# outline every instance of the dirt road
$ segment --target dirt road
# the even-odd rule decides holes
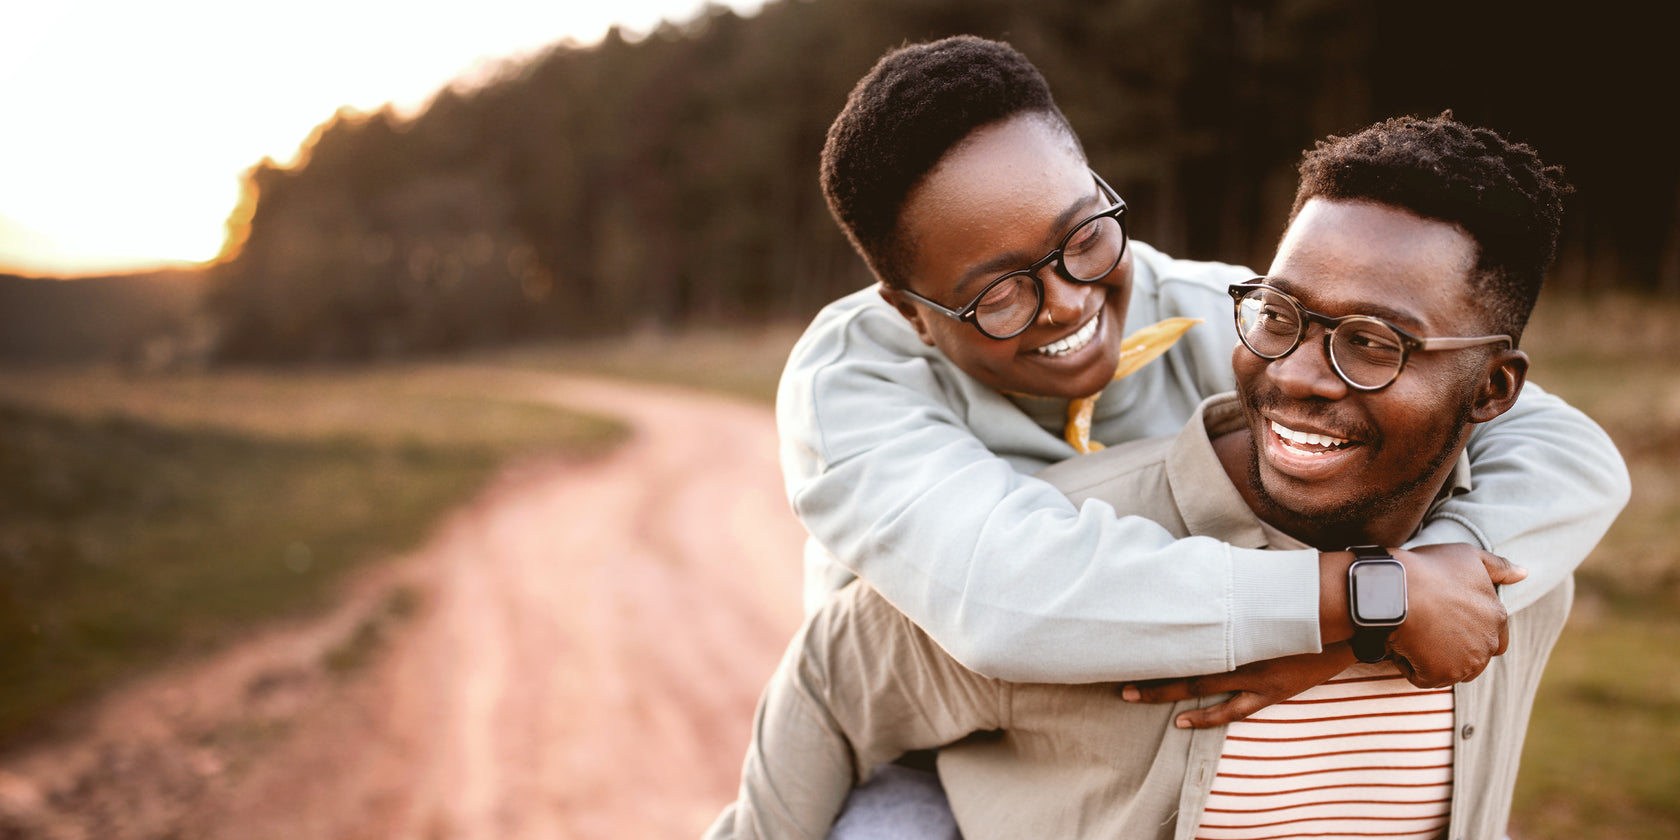
[[[339,611],[327,619],[268,632],[217,657],[147,678],[92,710],[74,733],[0,764],[0,838],[416,838],[420,840],[696,837],[733,795],[756,696],[798,621],[799,532],[782,495],[769,411],[681,390],[583,379],[485,372],[484,387],[515,388],[537,399],[618,412],[636,429],[632,441],[605,459],[584,463],[529,464],[514,470],[444,525],[420,552],[358,580]]]

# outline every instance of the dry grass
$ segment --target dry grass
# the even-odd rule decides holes
[[[1594,417],[1614,439],[1628,463],[1633,482],[1631,503],[1577,575],[1581,590],[1576,609],[1552,657],[1536,703],[1514,809],[1512,835],[1519,840],[1633,840],[1680,837],[1680,697],[1680,550],[1674,523],[1680,520],[1680,313],[1680,302],[1614,295],[1589,302],[1557,296],[1543,300],[1523,344],[1534,359],[1533,379]]]
[[[238,372],[138,378],[113,370],[0,371],[0,655],[0,742],[38,731],[56,713],[126,676],[175,656],[211,649],[270,619],[322,609],[345,572],[417,544],[447,510],[465,501],[510,459],[526,456],[589,456],[613,445],[626,432],[621,423],[524,401],[519,394],[487,390],[482,372],[437,365],[327,373]]]
[[[109,367],[0,370],[0,400],[77,418],[128,417],[171,428],[223,431],[277,441],[322,441],[348,437],[382,447],[403,445],[467,447],[507,453],[551,446],[571,452],[613,442],[622,429],[611,419],[526,401],[517,395],[486,387],[477,371],[453,365],[425,364],[338,370],[234,370],[203,374],[140,375]]]
[[[640,332],[625,339],[605,340],[581,345],[535,346],[488,357],[497,362],[536,369],[597,374],[694,387],[712,392],[731,394],[768,405],[773,404],[777,383],[790,350],[806,325],[783,325],[753,328],[699,328],[678,333]]]
[[[1589,303],[1569,298],[1544,299],[1524,343],[1533,360],[1533,379],[1591,415],[1611,435],[1627,461],[1634,486],[1631,503],[1595,553],[1585,562],[1579,579],[1590,596],[1680,607],[1680,543],[1675,540],[1674,522],[1680,521],[1680,404],[1680,302],[1617,295]]]

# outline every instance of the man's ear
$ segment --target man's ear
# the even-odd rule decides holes
[[[1479,388],[1472,406],[1471,423],[1483,423],[1502,415],[1515,403],[1525,381],[1530,359],[1524,351],[1509,349],[1494,354],[1487,363],[1486,374]]]
[[[896,289],[878,281],[877,289],[882,298],[891,305],[905,318],[910,322],[922,342],[928,346],[935,346],[932,335],[924,319],[923,311]]]

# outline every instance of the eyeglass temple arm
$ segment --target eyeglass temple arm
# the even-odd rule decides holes
[[[957,320],[966,320],[962,311],[950,308],[938,302],[925,297],[908,289],[901,288],[897,291],[932,308],[940,313]]]
[[[1417,348],[1424,351],[1461,349],[1486,344],[1502,342],[1509,347],[1514,347],[1514,339],[1508,335],[1501,334],[1476,337],[1436,337],[1419,339]]]

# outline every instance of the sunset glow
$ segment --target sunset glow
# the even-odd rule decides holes
[[[564,39],[593,43],[616,21],[630,34],[648,32],[662,20],[685,21],[698,13],[704,0],[621,0],[612,4],[558,0],[483,0],[470,4],[376,0],[292,0],[282,3],[211,0],[57,0],[12,6],[0,31],[0,111],[7,127],[0,135],[0,272],[63,275],[124,271],[173,262],[199,262],[214,258],[222,246],[225,221],[237,198],[241,173],[265,157],[288,164],[310,132],[344,106],[372,112],[388,102],[411,114],[442,86],[485,76],[502,61],[529,55]],[[748,14],[759,3],[737,0],[728,4]]]

